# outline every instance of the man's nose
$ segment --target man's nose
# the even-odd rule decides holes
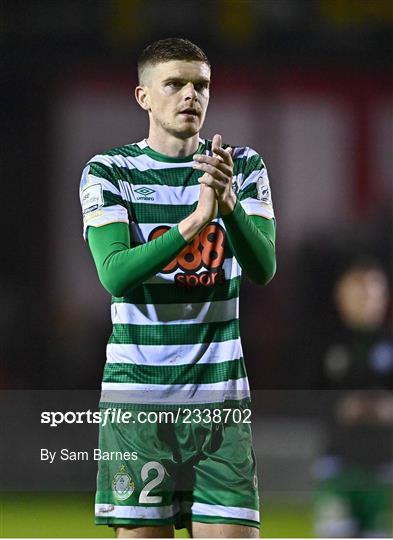
[[[194,86],[192,82],[190,82],[186,84],[184,88],[185,94],[185,98],[188,99],[196,99],[197,97],[197,93]]]

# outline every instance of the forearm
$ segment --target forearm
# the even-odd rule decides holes
[[[201,212],[194,212],[189,216],[181,221],[178,226],[174,227],[159,237],[139,246],[131,248],[129,231],[127,223],[114,223],[101,227],[90,227],[88,238],[89,245],[93,256],[101,283],[113,296],[122,296],[125,291],[133,288],[155,275],[174,259],[181,251],[207,224],[208,218]]]
[[[177,225],[158,238],[136,247],[131,248],[128,225],[124,223],[113,223],[102,227],[90,227],[88,233],[88,241],[96,266],[101,283],[112,295],[118,297],[123,296],[126,291],[137,286],[158,273],[182,250],[187,243],[179,231]]]
[[[235,206],[233,212],[222,216],[225,226],[229,243],[233,253],[242,268],[253,282],[264,285],[272,279],[276,270],[275,241],[275,226],[273,220],[269,220],[258,216],[248,216],[238,200]]]
[[[187,243],[191,242],[196,235],[199,234],[208,223],[210,219],[204,219],[199,216],[195,211],[179,223],[178,228],[179,232],[184,239]]]

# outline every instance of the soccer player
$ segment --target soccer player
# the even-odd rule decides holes
[[[93,156],[83,171],[80,189],[80,196],[84,219],[84,235],[93,256],[101,283],[112,295],[113,331],[109,339],[99,407],[127,410],[134,414],[130,424],[113,422],[100,426],[100,449],[109,452],[134,452],[133,459],[99,461],[96,502],[96,523],[115,527],[118,537],[173,537],[174,528],[187,527],[193,537],[256,537],[259,533],[259,505],[255,464],[249,420],[249,388],[239,335],[238,300],[242,268],[254,282],[264,286],[275,274],[275,223],[266,168],[260,156],[249,147],[228,146],[217,133],[212,141],[199,137],[208,106],[211,68],[205,53],[190,41],[176,37],[152,43],[142,52],[138,64],[139,83],[135,91],[136,102],[149,114],[149,138]],[[158,416],[158,412],[177,413],[169,423]]]

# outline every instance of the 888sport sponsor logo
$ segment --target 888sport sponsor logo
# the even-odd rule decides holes
[[[199,286],[210,287],[225,281],[225,273],[222,267],[225,257],[225,233],[223,228],[217,223],[210,223],[207,227],[196,236],[193,241],[182,250],[161,272],[169,274],[179,270],[175,275],[174,280],[176,286],[188,289],[192,289]],[[170,226],[163,225],[157,227],[151,231],[148,240],[152,240],[160,236],[170,229]],[[201,268],[205,270],[200,272]]]

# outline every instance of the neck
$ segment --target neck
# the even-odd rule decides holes
[[[166,132],[164,133],[159,133],[155,132],[150,128],[148,137],[146,140],[149,147],[156,152],[172,157],[184,157],[192,155],[197,151],[199,143],[199,135],[198,133],[186,139],[180,139]]]

